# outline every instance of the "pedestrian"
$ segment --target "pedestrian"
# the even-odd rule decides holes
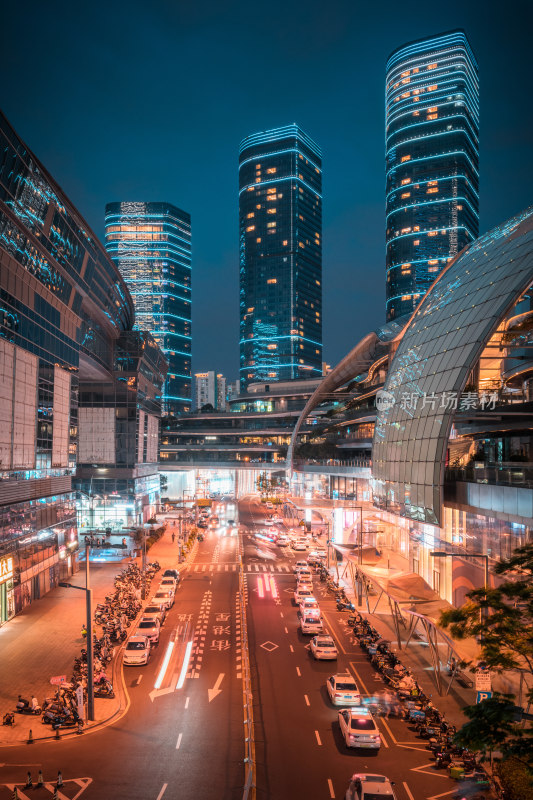
[[[44,785],[44,781],[43,774],[41,769],[39,769],[38,776],[37,784],[37,788],[43,787]]]
[[[62,774],[60,770],[58,770],[58,774],[56,783],[56,787],[64,786],[63,785],[63,781]]]
[[[27,776],[27,781],[25,787],[26,788],[33,788],[33,785],[31,773],[28,769]]]
[[[96,547],[99,548],[100,548],[101,542],[100,538],[98,537],[96,540]]]
[[[175,541],[175,532],[173,531],[171,535],[172,543],[176,542]]]

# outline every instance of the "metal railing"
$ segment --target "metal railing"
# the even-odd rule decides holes
[[[245,585],[242,557],[242,552],[239,557],[239,585],[242,661],[243,705],[245,752],[245,779],[243,793],[243,800],[255,800],[256,794],[256,769],[253,712],[253,699],[246,614],[247,594],[247,589]]]

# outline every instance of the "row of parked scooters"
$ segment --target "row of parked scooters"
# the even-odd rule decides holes
[[[144,578],[142,572],[136,564],[131,564],[115,578],[113,593],[106,596],[105,603],[98,604],[95,609],[94,622],[101,627],[101,637],[94,633],[93,640],[94,696],[104,698],[114,698],[113,686],[107,675],[106,670],[114,655],[114,647],[126,639],[128,628],[141,609],[140,596],[144,584],[147,590],[155,574],[161,568],[157,561],[147,565]],[[79,686],[83,687],[85,695],[87,683],[87,650],[83,647],[79,657],[75,658],[71,680],[60,685],[54,695],[45,699],[41,707],[34,695],[30,701],[19,695],[15,710],[19,714],[32,714],[40,717],[43,724],[50,724],[53,728],[83,726],[83,721],[79,715],[76,691]],[[3,725],[13,725],[15,721],[14,712],[7,712],[3,719]],[[82,625],[82,637],[87,635],[86,627]]]
[[[380,697],[376,698],[374,713],[392,715],[405,719],[413,732],[422,739],[427,740],[427,748],[433,753],[435,769],[448,768],[451,775],[454,768],[462,780],[472,780],[480,787],[489,787],[489,780],[484,770],[480,768],[479,761],[475,753],[455,744],[456,727],[447,722],[445,715],[432,704],[431,700],[424,692],[410,670],[403,665],[391,646],[361,614],[355,612],[348,617],[347,624],[352,627],[356,642],[366,654],[375,670],[381,675],[387,689]]]

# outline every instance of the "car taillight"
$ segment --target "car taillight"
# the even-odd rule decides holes
[[[337,698],[339,698],[343,696],[342,694],[335,692],[334,696]]]

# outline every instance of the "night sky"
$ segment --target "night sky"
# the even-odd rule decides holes
[[[2,110],[102,239],[105,202],[120,200],[166,200],[192,213],[193,238],[193,370],[216,369],[234,380],[238,375],[238,146],[243,137],[253,132],[297,121],[323,148],[323,213],[324,358],[334,365],[363,335],[384,321],[384,90],[385,62],[391,50],[411,40],[460,27],[465,29],[479,63],[481,92],[480,233],[533,203],[533,107],[531,101],[531,58],[532,2],[456,1],[433,3],[347,0],[186,2],[174,0],[47,3],[31,1],[4,6],[0,27]]]

